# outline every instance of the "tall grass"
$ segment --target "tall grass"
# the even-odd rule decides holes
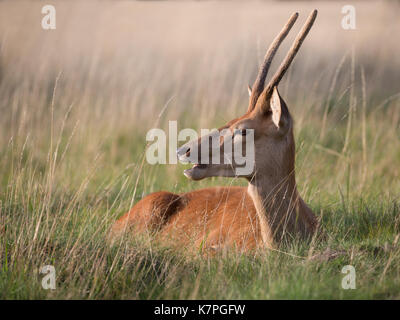
[[[342,3],[218,3],[56,2],[57,30],[42,31],[40,8],[46,3],[5,1],[0,3],[0,295],[3,299],[102,298],[153,299],[166,298],[230,298],[234,299],[297,298],[400,298],[399,246],[400,136],[399,45],[394,36],[400,28],[395,12],[398,7],[385,3],[357,3],[357,31],[344,31],[340,26]],[[329,237],[317,246],[295,243],[276,252],[239,253],[227,251],[210,258],[166,247],[140,235],[112,248],[104,242],[111,224],[147,193],[159,190],[182,192],[212,185],[246,183],[239,180],[218,179],[190,182],[182,175],[183,165],[150,165],[143,161],[146,132],[156,124],[165,130],[169,120],[178,120],[178,127],[213,128],[243,113],[247,104],[247,86],[255,77],[257,66],[269,42],[294,10],[299,10],[303,19],[314,6],[319,9],[318,20],[280,88],[294,118],[297,151],[296,170],[300,192],[321,220]],[[56,267],[57,290],[42,290],[40,268],[48,263]],[[348,263],[356,267],[357,290],[343,290],[341,268]],[[292,33],[276,58],[271,70],[280,62],[293,38]],[[336,259],[329,260],[328,249],[345,253]],[[309,259],[317,253],[320,259]]]

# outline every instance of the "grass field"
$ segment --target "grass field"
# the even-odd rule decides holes
[[[399,4],[385,2],[354,2],[357,12],[357,30],[341,29],[341,2],[161,2],[100,1],[96,2],[55,2],[58,29],[46,31],[41,28],[41,7],[48,2],[0,1],[0,299],[355,299],[400,299],[400,65],[398,35],[400,31]],[[319,10],[318,20],[279,88],[295,120],[297,179],[300,193],[321,220],[328,237],[323,242],[313,245],[298,243],[273,251],[246,253],[224,252],[212,258],[196,255],[166,247],[139,236],[111,247],[105,241],[111,224],[147,193],[160,190],[182,192],[212,185],[246,185],[243,180],[213,179],[194,182],[183,177],[184,165],[150,165],[143,161],[146,131],[156,126],[166,129],[169,120],[178,120],[178,128],[214,128],[243,113],[247,106],[247,84],[254,81],[258,65],[270,42],[293,11],[300,11],[299,21],[276,57],[272,69],[277,67],[309,11],[314,7]],[[41,285],[40,267],[52,264],[56,270],[56,290],[44,290]],[[356,290],[343,290],[341,268],[351,264],[356,270]],[[325,253],[327,249],[345,253],[334,260],[308,259],[312,255]]]

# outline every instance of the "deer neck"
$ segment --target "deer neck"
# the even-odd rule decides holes
[[[260,225],[263,243],[268,247],[275,247],[276,243],[283,237],[286,231],[292,231],[294,211],[299,197],[294,176],[294,172],[285,175],[272,177],[270,176],[256,175],[249,183],[248,188],[248,192],[253,201],[256,210]]]
[[[249,181],[248,192],[253,201],[257,214],[260,225],[262,239],[265,246],[270,247],[276,247],[277,244],[282,242],[286,235],[293,235],[299,232],[302,233],[305,228],[304,214],[302,214],[304,203],[300,197],[297,190],[294,167],[294,151],[292,157],[282,165],[282,162],[276,162],[269,167],[269,163],[261,169],[256,171],[256,173]]]

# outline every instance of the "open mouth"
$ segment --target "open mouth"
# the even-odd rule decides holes
[[[192,167],[192,168],[184,170],[184,175],[188,178],[192,179],[193,180],[199,180],[205,177],[206,171],[208,170],[205,170],[211,166],[210,164],[194,164]]]

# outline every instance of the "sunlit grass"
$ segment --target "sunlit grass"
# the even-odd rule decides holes
[[[340,29],[340,4],[254,3],[250,5],[235,3],[133,3],[127,2],[72,4],[57,3],[57,31],[40,30],[40,2],[0,2],[0,299],[164,299],[197,298],[220,299],[400,298],[400,251],[398,242],[400,231],[400,122],[398,43],[389,40],[400,26],[394,19],[392,27],[377,18],[373,29],[369,18],[374,14],[391,19],[394,11],[386,5],[359,4],[358,30],[348,34]],[[257,63],[268,43],[292,11],[299,10],[303,18],[313,6],[321,10],[317,22],[281,86],[281,91],[295,120],[297,179],[301,195],[318,216],[328,237],[320,243],[286,245],[278,251],[243,253],[231,251],[208,257],[172,248],[141,235],[109,247],[106,240],[111,224],[147,193],[161,190],[183,192],[213,185],[246,184],[243,180],[215,179],[193,182],[183,177],[184,164],[152,166],[143,161],[146,132],[156,125],[166,130],[169,120],[178,120],[178,128],[214,128],[243,113],[247,105],[247,85],[254,78]],[[46,264],[54,265],[57,273],[57,290],[42,290],[39,269]],[[357,290],[343,290],[341,268],[348,264],[355,266],[357,274]],[[323,254],[327,249],[344,253],[336,259],[325,261]],[[285,43],[276,60],[281,59],[288,47]],[[384,46],[376,46],[380,39],[388,39]],[[318,253],[321,259],[309,259]]]

